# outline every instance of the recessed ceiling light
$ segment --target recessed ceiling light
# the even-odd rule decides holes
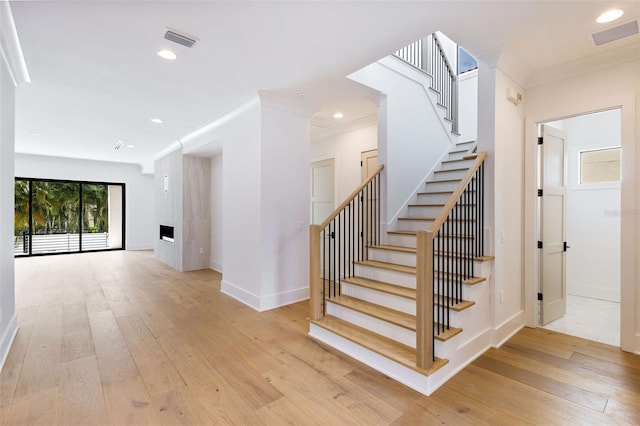
[[[165,59],[170,60],[174,60],[178,57],[177,56],[173,51],[167,49],[164,49],[157,51],[157,55]]]
[[[344,116],[345,115],[339,112],[336,112],[333,116],[334,118],[339,119],[343,118]]]
[[[135,145],[131,144],[127,144],[127,146],[126,144],[127,148],[135,148]]]
[[[158,124],[163,123],[163,120],[162,120],[158,118],[153,118],[149,121],[153,121],[151,122]]]
[[[303,99],[305,97],[305,93],[303,92],[298,92],[297,95],[298,98]]]
[[[623,15],[623,11],[619,9],[612,9],[600,15],[596,20],[597,23],[606,23],[611,22],[619,18]]]
[[[34,136],[39,134],[39,133],[35,131],[31,131],[27,133],[29,134],[27,135]]]

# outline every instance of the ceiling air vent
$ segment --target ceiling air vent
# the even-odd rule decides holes
[[[597,46],[627,37],[633,35],[638,34],[638,21],[633,21],[614,27],[592,34],[593,39],[596,46]]]
[[[163,37],[168,40],[187,47],[191,48],[196,41],[196,39],[187,36],[179,33],[173,30],[168,30]]]
[[[123,146],[124,142],[123,140],[119,140],[115,146],[114,147],[115,150],[118,150]]]

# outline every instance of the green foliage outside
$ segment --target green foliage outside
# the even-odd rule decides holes
[[[32,222],[33,234],[74,233],[79,233],[79,197],[81,184],[43,181],[32,181],[32,197],[29,193],[29,182],[24,180],[15,180],[14,235],[21,235],[23,231],[28,232],[29,224],[29,206],[33,201]],[[102,233],[108,231],[108,186],[103,184],[82,184],[83,203],[82,226],[83,233],[90,232]]]

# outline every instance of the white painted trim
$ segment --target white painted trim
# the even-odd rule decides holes
[[[318,141],[339,135],[352,132],[364,128],[377,125],[377,114],[373,114],[336,125],[324,128],[319,128],[315,125],[316,131],[312,125],[311,137],[314,142]]]
[[[525,326],[524,321],[524,311],[520,311],[514,315],[495,328],[494,327],[493,334],[493,346],[497,348],[501,346],[505,343]]]
[[[365,348],[349,340],[335,334],[310,322],[310,327],[309,336],[319,341],[324,343],[386,375],[418,392],[428,396],[433,391],[428,388],[428,377]]]
[[[418,192],[424,192],[425,188],[425,184],[438,168],[443,162],[453,147],[448,147],[434,164],[424,177],[422,178],[409,196],[405,200],[401,208],[397,211],[395,213],[390,220],[386,223],[387,229],[396,230],[398,218],[405,213],[407,207],[417,196]]]
[[[491,348],[491,337],[493,333],[493,329],[487,328],[465,343],[455,350],[454,355],[447,365],[430,376],[430,393],[432,393],[461,371]],[[431,384],[432,381],[436,383]]]
[[[136,251],[153,250],[154,246],[152,242],[148,242],[146,243],[141,243],[132,245],[128,244],[127,243],[126,250],[127,251]]]
[[[307,286],[295,289],[260,297],[260,307],[259,311],[261,312],[281,307],[309,299],[309,287]]]
[[[0,49],[3,57],[9,69],[16,86],[24,82],[29,83],[31,81],[14,20],[9,1],[0,1],[0,8],[3,8],[0,12]]]
[[[0,371],[2,371],[10,350],[17,334],[18,330],[17,319],[17,315],[14,313],[0,341]]]
[[[220,273],[223,273],[223,264],[219,262],[211,261],[210,262],[209,268]]]
[[[604,68],[620,65],[640,59],[640,51],[637,47],[637,44],[631,44],[612,50],[606,51],[585,57],[575,61],[561,64],[537,73],[525,82],[524,89],[529,89],[551,83],[557,81],[600,70]]]
[[[634,92],[624,96],[615,96],[609,99],[597,99],[582,100],[578,103],[567,99],[563,105],[554,104],[552,109],[545,113],[534,115],[530,114],[525,116],[524,209],[524,275],[524,317],[526,326],[533,328],[537,327],[537,297],[539,276],[538,259],[536,245],[537,239],[537,150],[538,124],[621,107],[621,145],[625,153],[622,159],[623,174],[621,185],[621,211],[636,211],[636,174],[640,165],[636,164],[635,141],[637,109]],[[637,231],[636,216],[624,215],[621,219],[621,288],[621,322],[620,333],[621,349],[633,353],[640,351],[640,341],[635,339],[637,310],[636,303],[638,296],[636,274],[637,249],[635,242]]]
[[[425,72],[421,71],[410,65],[401,59],[391,55],[377,61],[378,64],[391,71],[412,81],[422,89],[430,101],[429,103],[437,116],[442,127],[451,145],[457,144],[457,138],[452,134],[451,125],[448,121],[444,119],[444,115],[434,98],[436,94],[430,88],[430,84],[425,85],[425,80],[432,78]]]
[[[258,91],[261,106],[276,109],[287,112],[307,118],[310,118],[314,112],[314,108],[307,104],[300,102],[296,102],[289,99],[283,98],[266,91]]]
[[[257,311],[260,311],[260,298],[256,295],[241,288],[227,281],[223,280],[222,279],[220,291],[224,294],[233,298]]]
[[[247,291],[227,281],[223,280],[221,283],[221,292],[226,295],[231,297],[250,307],[259,312],[262,312],[302,301],[309,298],[309,288],[305,286],[295,289],[269,295],[262,297]]]

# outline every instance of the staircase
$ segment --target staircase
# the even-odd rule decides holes
[[[346,213],[324,226],[311,226],[312,256],[311,260],[312,284],[310,336],[339,350],[420,392],[428,395],[487,348],[482,337],[489,326],[489,293],[486,282],[491,270],[491,257],[478,255],[484,253],[481,220],[481,207],[473,194],[480,190],[478,177],[469,178],[470,169],[478,164],[474,141],[454,145],[444,161],[425,184],[424,188],[406,208],[406,215],[398,219],[395,229],[384,236],[376,235],[375,231],[368,237],[358,238],[377,226],[376,207],[365,201],[377,199],[378,180],[366,185],[341,207]],[[427,256],[419,247],[426,231],[435,225],[440,227],[426,246],[430,250]],[[313,290],[314,271],[321,271],[320,289]],[[321,248],[319,265],[312,252],[318,244]],[[344,230],[356,222],[358,227],[352,234]],[[463,193],[460,188],[465,178],[470,182]],[[449,217],[440,225],[445,209]],[[430,284],[419,284],[426,279]],[[425,327],[434,329],[425,333]]]

